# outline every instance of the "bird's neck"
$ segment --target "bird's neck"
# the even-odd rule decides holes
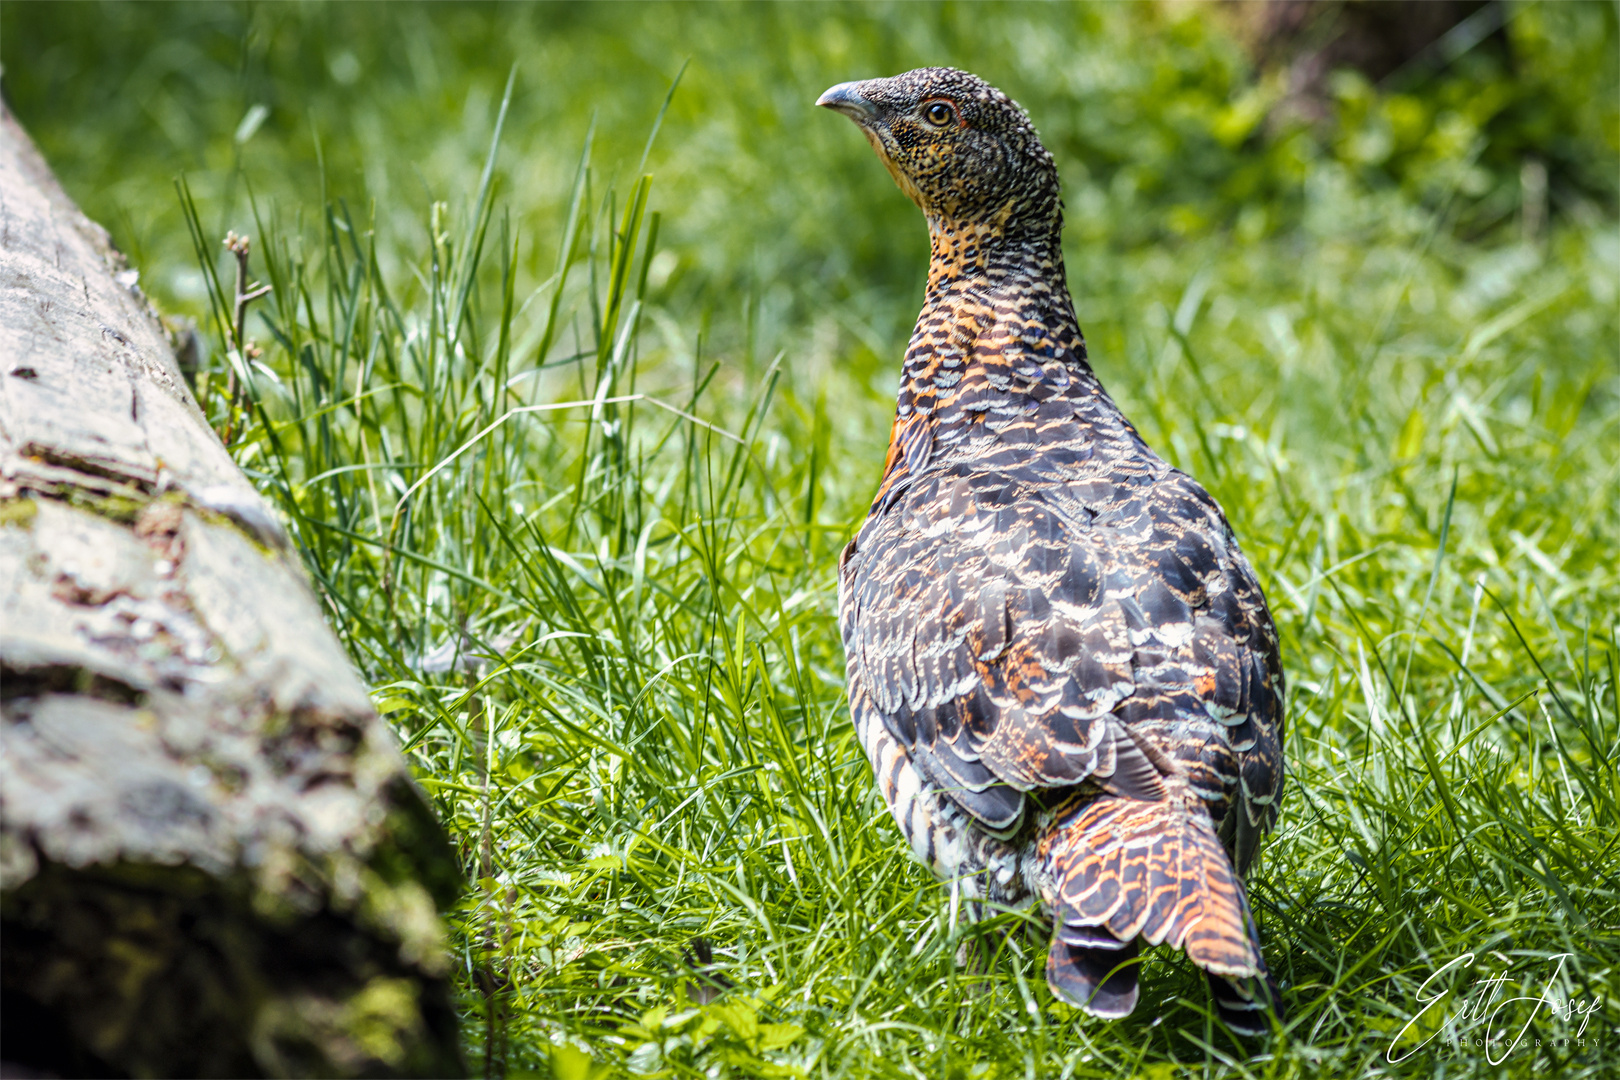
[[[927,292],[903,365],[896,414],[896,436],[921,437],[923,428],[949,439],[948,429],[985,423],[993,428],[1007,418],[1054,396],[1070,398],[1104,397],[1086,359],[1085,345],[1067,288],[1057,226],[1044,231],[997,228],[995,223],[963,226],[930,221],[934,251]]]
[[[1056,288],[1063,288],[1065,275],[1061,246],[1061,221],[1019,221],[1009,213],[987,219],[960,221],[937,215],[929,215],[930,249],[928,292],[930,296],[965,283],[979,283],[990,289],[1010,280],[1043,281]]]

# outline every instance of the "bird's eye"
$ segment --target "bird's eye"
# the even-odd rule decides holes
[[[931,124],[942,127],[950,123],[953,117],[953,111],[950,106],[942,102],[935,102],[928,106],[924,113],[925,117]]]

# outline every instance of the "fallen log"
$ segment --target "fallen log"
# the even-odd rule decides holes
[[[440,911],[461,887],[453,851],[321,612],[277,519],[232,461],[189,393],[163,329],[109,236],[74,207],[9,111],[0,106],[0,993],[0,1055],[12,1075],[462,1075]]]

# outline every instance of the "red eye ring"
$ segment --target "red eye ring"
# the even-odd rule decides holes
[[[944,127],[951,123],[955,118],[954,110],[946,102],[936,101],[927,106],[924,110],[924,118],[930,123],[939,127]]]

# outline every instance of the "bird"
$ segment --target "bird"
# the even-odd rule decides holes
[[[851,716],[881,793],[913,854],[943,881],[970,918],[1038,905],[1053,927],[1044,975],[1053,995],[1097,1017],[1121,1019],[1136,1007],[1142,946],[1177,946],[1205,973],[1216,1015],[1235,1033],[1262,1036],[1285,1015],[1244,886],[1262,837],[1275,823],[1284,784],[1284,682],[1277,634],[1262,589],[1218,502],[1194,479],[1153,452],[1092,371],[1065,275],[1059,171],[1023,108],[978,76],[953,68],[933,67],[830,87],[816,103],[853,119],[901,190],[925,213],[931,245],[924,304],[906,350],[884,472],[866,518],[838,558],[838,601]]]

